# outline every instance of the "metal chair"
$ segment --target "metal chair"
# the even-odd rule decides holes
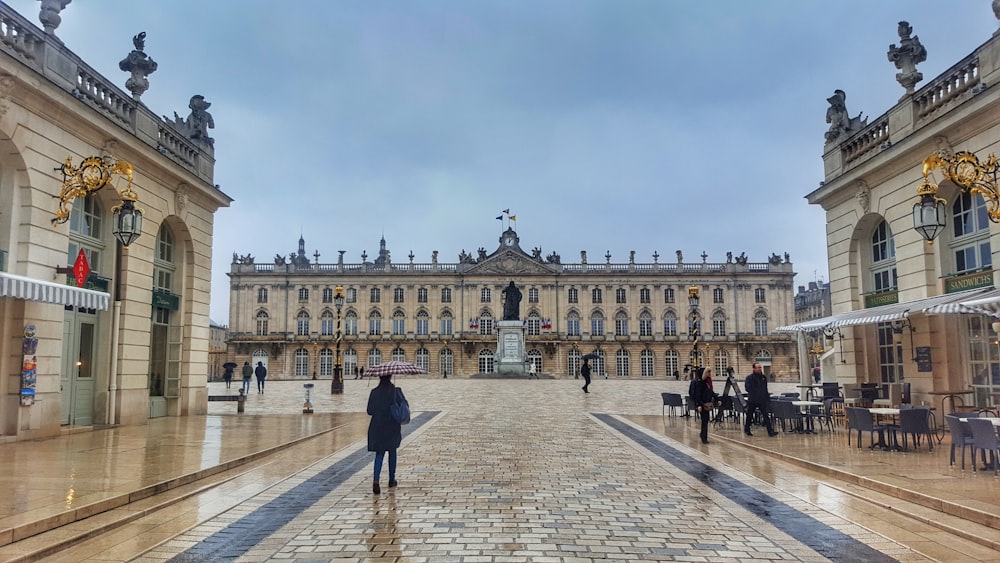
[[[875,432],[879,432],[880,437],[884,437],[884,432],[894,430],[892,426],[880,424],[876,425],[873,420],[872,415],[869,409],[862,408],[846,407],[845,410],[848,414],[852,430],[857,431],[857,447],[860,448],[862,443],[862,433],[867,431],[870,435],[870,447],[874,447],[876,443],[874,438]],[[886,443],[884,439],[879,442]]]
[[[978,418],[969,418],[967,423],[972,435],[972,463],[974,472],[977,471],[977,465],[975,461],[976,455],[976,450],[980,451],[985,461],[985,455],[987,451],[990,453],[990,461],[994,469],[996,475],[1000,475],[1000,440],[994,427],[992,421]]]
[[[825,382],[822,384],[823,396],[824,400],[841,397],[840,396],[839,384],[835,382]]]
[[[664,392],[661,395],[663,402],[662,414],[666,413],[668,407],[671,416],[674,416],[674,409],[679,407],[683,410],[684,406],[684,402],[681,394]]]
[[[914,440],[915,448],[919,447],[921,437],[926,436],[928,441],[929,451],[933,451],[933,440],[930,425],[930,410],[927,408],[907,408],[900,410],[900,419],[899,430],[903,438],[903,448],[906,449],[908,444],[907,436],[912,435]]]
[[[961,447],[961,469],[965,469],[964,457],[966,448],[972,449],[974,445],[971,432],[968,428],[968,424],[960,421],[960,417],[949,414],[945,417],[951,436],[951,443],[950,466],[955,465],[955,447]],[[975,464],[974,456],[971,461]],[[961,418],[970,418],[967,416],[962,416]]]

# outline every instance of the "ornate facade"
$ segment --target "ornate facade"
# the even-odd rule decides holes
[[[689,324],[688,287],[699,287],[700,365],[749,371],[750,361],[759,360],[780,377],[798,378],[795,344],[786,334],[773,334],[772,329],[793,319],[793,271],[788,256],[772,255],[767,262],[749,262],[745,255],[710,264],[704,253],[699,263],[685,263],[679,250],[675,263],[661,263],[655,252],[650,263],[637,263],[633,251],[626,263],[613,263],[609,252],[600,263],[589,263],[584,251],[578,263],[565,263],[555,252],[543,258],[540,250],[524,251],[517,233],[508,227],[491,253],[481,247],[475,256],[462,251],[457,262],[439,262],[436,250],[430,263],[394,262],[383,238],[378,257],[358,263],[345,263],[342,251],[336,264],[311,263],[300,238],[298,253],[259,265],[252,256],[234,254],[231,270],[229,357],[238,363],[264,361],[272,378],[331,378],[335,359],[337,315],[333,300],[335,287],[343,286],[346,297],[340,316],[343,335],[341,346],[345,378],[352,378],[361,367],[395,359],[417,363],[436,376],[465,376],[493,372],[497,347],[496,322],[503,318],[502,292],[512,280],[521,292],[520,317],[525,325],[527,357],[540,373],[557,377],[573,377],[584,353],[598,353],[594,374],[612,377],[671,377],[693,363]]]
[[[951,408],[938,400],[948,392],[955,392],[959,402],[988,406],[1000,400],[1000,350],[994,317],[983,314],[998,310],[996,257],[1000,247],[1000,228],[988,218],[988,209],[997,203],[963,190],[940,172],[930,171],[930,180],[940,183],[938,196],[944,199],[944,227],[934,244],[928,244],[914,226],[913,209],[926,168],[923,161],[932,155],[947,158],[964,151],[976,155],[983,164],[1000,149],[1000,44],[1000,35],[993,34],[985,43],[926,84],[914,87],[922,78],[915,65],[925,59],[925,50],[905,21],[898,26],[902,47],[890,46],[889,57],[902,72],[896,76],[904,91],[901,100],[869,123],[838,126],[848,114],[842,103],[831,102],[824,154],[825,181],[807,196],[809,203],[822,206],[826,213],[832,316],[787,327],[808,334],[828,334],[827,348],[834,351],[824,356],[823,377],[846,383],[910,383],[912,402]],[[887,72],[886,88],[894,87]],[[983,1],[984,16],[990,6]]]
[[[213,184],[214,150],[195,111],[184,124],[165,121],[138,101],[156,64],[141,64],[144,37],[136,36],[127,75],[129,94],[87,65],[54,35],[60,20],[57,3],[42,3],[43,32],[5,4],[0,3],[0,209],[0,255],[5,254],[0,282],[0,440],[24,440],[58,435],[63,427],[145,423],[151,417],[202,414],[207,411],[205,376],[208,372],[211,251],[214,212],[232,201]],[[123,202],[117,190],[125,186],[111,184],[66,202],[67,222],[52,226],[64,178],[59,168],[70,159],[75,163],[92,156],[131,164],[137,206],[144,210],[141,235],[124,249],[112,233],[112,208]],[[82,253],[89,264],[89,276],[82,269],[83,288],[68,271]]]

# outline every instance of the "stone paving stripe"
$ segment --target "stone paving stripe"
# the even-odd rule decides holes
[[[594,413],[595,417],[658,456],[744,508],[832,561],[868,563],[873,562],[895,562],[896,560],[749,485],[745,484],[686,454],[640,431],[608,414]]]
[[[169,560],[178,563],[210,561],[232,561],[244,555],[328,494],[359,471],[372,466],[372,454],[364,446],[247,515],[216,532]],[[441,411],[425,411],[412,419],[410,424],[403,426],[403,438],[438,415]]]

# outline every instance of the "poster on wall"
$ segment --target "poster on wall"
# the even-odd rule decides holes
[[[24,336],[22,346],[22,363],[20,397],[20,402],[21,406],[31,406],[35,403],[37,360],[36,352],[38,340],[35,336],[36,329],[34,325],[26,325],[24,332]]]

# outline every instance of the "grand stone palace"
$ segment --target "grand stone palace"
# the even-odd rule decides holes
[[[699,364],[714,367],[719,374],[732,365],[739,373],[749,370],[751,361],[760,361],[768,372],[784,378],[798,378],[798,356],[793,338],[772,330],[793,320],[793,267],[787,254],[756,263],[730,253],[725,262],[710,262],[704,253],[694,262],[685,262],[681,251],[676,252],[676,262],[666,263],[654,252],[651,262],[637,262],[633,251],[626,262],[613,262],[610,252],[594,264],[583,251],[578,263],[564,263],[556,252],[544,257],[539,249],[526,253],[516,231],[506,228],[492,253],[481,247],[476,256],[462,251],[457,262],[441,262],[435,250],[429,263],[415,262],[412,252],[406,262],[394,262],[383,238],[378,256],[371,260],[362,252],[361,262],[346,262],[342,250],[337,263],[323,264],[310,260],[301,237],[297,252],[258,264],[253,256],[234,254],[231,270],[229,357],[240,363],[262,361],[274,378],[330,378],[334,370],[338,319],[342,327],[341,349],[345,377],[352,378],[362,367],[392,360],[412,361],[436,376],[469,376],[496,372],[497,326],[503,317],[502,291],[513,281],[521,292],[520,317],[524,324],[526,359],[543,375],[573,378],[584,354],[595,353],[594,374],[619,377],[683,377],[684,367],[694,363],[690,319],[697,318],[702,334],[698,348]],[[700,289],[698,310],[692,311],[688,297],[691,286]],[[345,299],[339,316],[333,298],[338,285],[343,287]]]

